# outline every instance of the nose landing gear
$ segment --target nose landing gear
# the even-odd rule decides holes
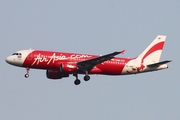
[[[24,75],[26,79],[27,78],[29,77],[29,74],[30,68],[26,68],[26,74]]]
[[[28,78],[29,76],[29,74],[25,74],[25,78]]]

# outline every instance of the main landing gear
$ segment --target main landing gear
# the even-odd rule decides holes
[[[76,80],[74,82],[75,85],[79,85],[81,82],[78,78],[78,74],[77,73],[72,75],[76,77]],[[90,80],[90,76],[86,73],[86,75],[84,77],[84,81],[89,81]]]
[[[26,68],[26,71],[25,78],[28,78],[29,76],[29,74],[30,68]]]
[[[90,75],[89,77],[87,70],[86,72],[86,76],[85,74],[84,79],[85,81],[89,81],[90,79]]]
[[[78,78],[78,74],[74,74],[72,75],[76,77],[76,80],[74,82],[75,85],[79,85],[81,82]]]

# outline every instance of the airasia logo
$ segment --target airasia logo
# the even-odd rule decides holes
[[[37,65],[40,63],[44,62],[48,64],[47,65],[51,63],[55,63],[56,61],[70,59],[78,59],[89,58],[93,56],[85,55],[82,54],[80,55],[73,54],[69,56],[66,56],[62,54],[58,56],[58,54],[57,56],[55,52],[53,55],[49,56],[45,56],[41,54],[38,54],[37,57],[34,58],[34,62],[30,65],[32,66],[36,64]],[[71,67],[73,66],[68,66]]]

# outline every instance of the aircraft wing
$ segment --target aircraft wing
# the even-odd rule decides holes
[[[165,64],[172,61],[169,60],[165,60],[167,61],[164,61],[152,64],[146,66],[149,67],[157,67],[161,65]]]
[[[108,54],[98,57],[83,61],[77,63],[78,69],[80,70],[87,71],[91,71],[89,70],[94,69],[92,68],[98,64],[105,62],[103,61],[112,60],[110,59],[115,58],[113,57],[119,54],[124,54],[124,52],[125,50],[122,51],[118,52],[115,52]]]

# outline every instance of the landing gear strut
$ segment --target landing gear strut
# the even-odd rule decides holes
[[[30,68],[26,68],[26,71],[25,78],[28,78],[29,76],[29,74]]]
[[[78,74],[74,74],[72,75],[76,77],[76,80],[74,82],[75,85],[79,85],[81,82],[78,78]]]

